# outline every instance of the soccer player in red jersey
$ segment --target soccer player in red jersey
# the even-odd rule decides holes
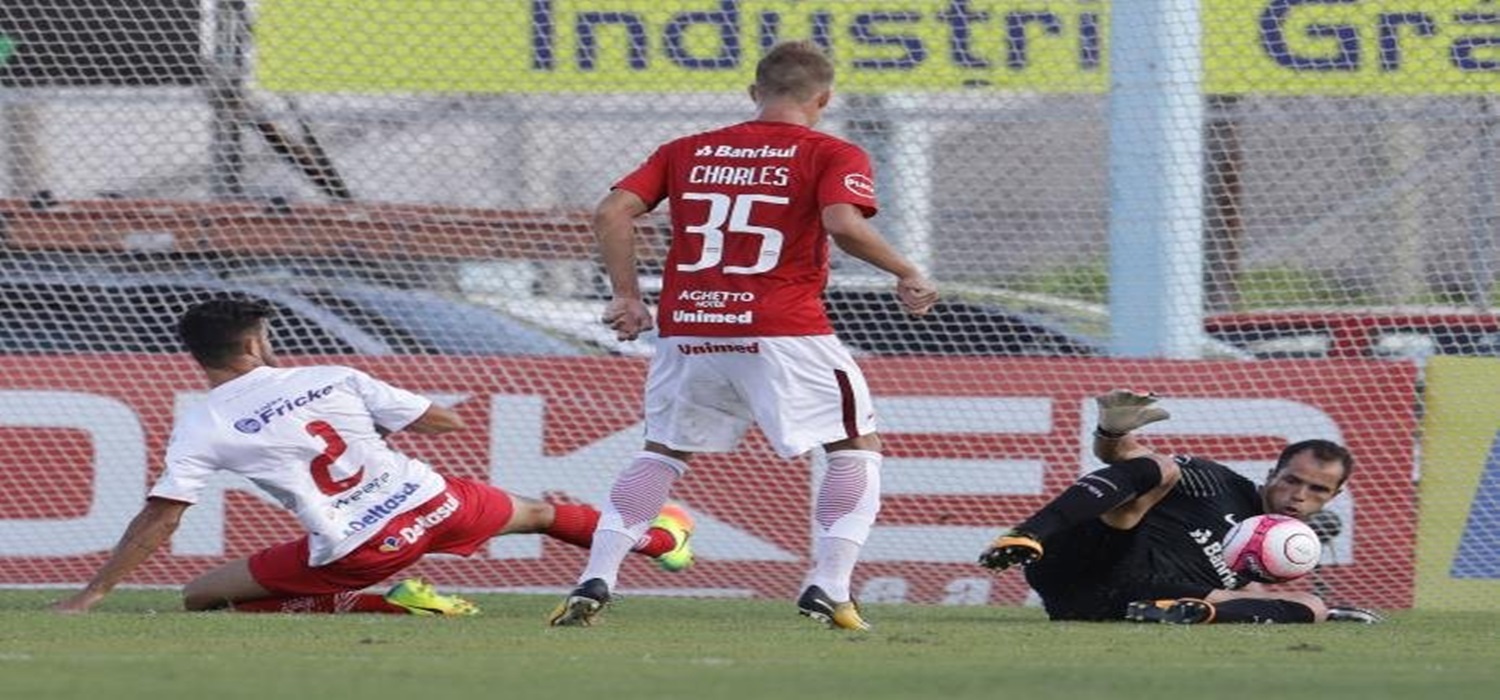
[[[909,313],[925,314],[939,298],[935,286],[866,221],[877,209],[869,157],[859,146],[813,129],[832,99],[833,64],[812,42],[787,42],[774,47],[759,61],[750,94],[759,111],[754,120],[674,140],[658,148],[643,165],[619,181],[597,208],[593,224],[614,294],[602,318],[625,340],[653,327],[653,316],[643,301],[636,270],[634,219],[667,201],[673,226],[657,319],[660,338],[645,387],[646,446],[617,478],[600,520],[589,561],[576,587],[551,616],[552,625],[587,625],[608,601],[626,551],[662,506],[693,453],[732,451],[753,420],[783,458],[793,458],[821,445],[827,452],[828,471],[816,497],[813,563],[798,601],[799,612],[838,629],[867,628],[849,592],[854,565],[879,509],[880,446],[871,398],[861,371],[831,329],[821,297],[829,275],[830,239],[846,252],[896,277],[895,296]]]
[[[296,516],[308,535],[223,564],[189,582],[182,593],[188,610],[224,608],[254,612],[376,612],[463,615],[478,613],[477,607],[457,596],[441,595],[420,578],[402,581],[384,595],[362,592],[435,551],[470,556],[492,537],[512,533],[542,533],[577,546],[589,546],[599,513],[590,506],[546,502],[520,497],[478,481],[441,475],[426,463],[397,452],[382,438],[391,431],[442,434],[464,427],[454,411],[343,365],[279,368],[267,333],[272,307],[258,301],[226,297],[190,307],[179,322],[179,334],[212,385],[205,401],[186,412],[175,424],[163,473],[107,560],[83,589],[53,606],[59,612],[87,612],[168,539],[215,472],[229,472],[250,480]],[[676,571],[691,564],[690,517],[677,506],[667,506],[629,549],[656,557],[663,568]]]

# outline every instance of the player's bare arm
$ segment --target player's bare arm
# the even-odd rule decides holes
[[[839,202],[822,209],[822,224],[833,240],[843,251],[897,277],[896,292],[903,306],[910,314],[921,315],[927,313],[938,300],[938,291],[935,285],[881,236],[855,205]]]
[[[616,189],[604,198],[596,208],[593,227],[602,260],[610,280],[612,291],[612,297],[601,320],[614,330],[619,340],[632,340],[653,327],[654,323],[649,309],[642,299],[637,271],[635,219],[650,210],[639,196],[627,190]]]
[[[403,429],[403,431],[421,434],[443,434],[461,429],[466,426],[463,421],[455,412],[450,409],[433,404],[419,417]]]
[[[84,589],[54,605],[53,610],[66,613],[79,613],[87,611],[101,600],[122,580],[147,559],[168,540],[178,527],[183,513],[192,504],[161,498],[149,498],[138,514],[134,517],[109,557]]]

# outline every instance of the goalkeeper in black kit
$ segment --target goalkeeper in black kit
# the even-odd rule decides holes
[[[1228,568],[1219,545],[1234,522],[1265,513],[1278,513],[1305,520],[1322,510],[1342,489],[1354,466],[1348,449],[1327,440],[1307,440],[1286,446],[1262,488],[1221,464],[1198,457],[1160,455],[1138,442],[1131,431],[1169,417],[1151,395],[1116,389],[1095,399],[1101,412],[1093,446],[1095,455],[1109,466],[1087,474],[1023,522],[996,538],[979,557],[980,565],[999,571],[1021,563],[1028,583],[1039,595],[1051,620],[1125,621],[1189,624],[1214,622],[1305,623],[1328,621],[1379,622],[1380,616],[1358,608],[1329,606],[1313,592],[1275,589],[1249,580]]]

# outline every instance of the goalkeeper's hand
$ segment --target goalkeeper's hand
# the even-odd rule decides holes
[[[653,328],[654,322],[649,308],[640,298],[616,297],[609,302],[600,320],[616,332],[617,339],[622,341],[635,340],[640,334]]]
[[[1170,414],[1166,410],[1154,405],[1157,397],[1152,393],[1140,393],[1123,389],[1116,389],[1095,398],[1099,410],[1098,429],[1107,437],[1120,437],[1143,426],[1169,418]]]

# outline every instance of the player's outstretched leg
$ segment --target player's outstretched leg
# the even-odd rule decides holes
[[[694,563],[694,557],[690,542],[695,524],[690,514],[682,507],[674,503],[667,503],[651,523],[651,527],[664,530],[673,536],[677,545],[672,549],[657,556],[656,561],[659,567],[665,571],[676,572],[689,568]]]
[[[1125,619],[1135,622],[1150,622],[1170,624],[1206,624],[1212,622],[1216,613],[1214,605],[1204,600],[1192,598],[1136,601],[1128,604]]]
[[[1002,571],[1018,564],[1024,565],[1039,560],[1043,554],[1043,546],[1039,541],[1030,535],[1018,530],[1010,530],[997,537],[979,557],[979,564],[994,571]]]
[[[421,615],[462,616],[476,615],[480,613],[479,607],[467,600],[458,596],[439,594],[431,584],[420,578],[414,578],[401,581],[388,591],[383,598],[389,603],[405,609],[412,614]]]
[[[800,614],[820,622],[831,628],[851,630],[867,630],[871,628],[863,619],[857,604],[853,599],[837,603],[819,586],[814,585],[806,588],[799,597],[797,605]]]
[[[592,578],[585,581],[572,590],[566,599],[553,610],[549,620],[550,626],[590,626],[598,614],[610,601],[611,597],[608,586],[604,580],[599,578]]]

